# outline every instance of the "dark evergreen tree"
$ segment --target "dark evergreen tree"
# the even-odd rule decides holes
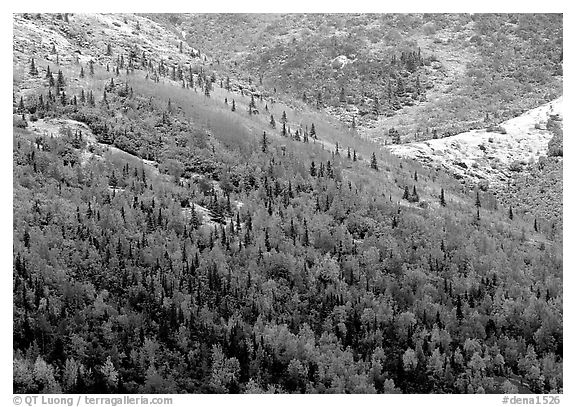
[[[409,200],[409,197],[410,195],[408,186],[405,186],[404,192],[402,198],[402,199],[407,200]]]
[[[311,124],[310,133],[309,133],[311,137],[313,137],[316,141],[317,139],[317,137],[314,123]]]
[[[38,71],[35,65],[35,63],[34,58],[31,58],[31,62],[29,71],[30,75],[35,76],[39,75],[38,74]]]
[[[376,157],[374,152],[373,151],[371,158],[370,167],[375,170],[378,171],[378,166]]]
[[[317,173],[316,167],[314,161],[312,161],[310,166],[310,170],[309,171],[311,176],[314,177],[318,174]]]
[[[265,154],[268,150],[269,141],[265,130],[262,135],[261,142],[260,141],[261,151]]]

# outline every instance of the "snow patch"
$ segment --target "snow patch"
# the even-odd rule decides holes
[[[546,123],[549,117],[556,114],[562,117],[562,97],[502,123],[500,126],[506,130],[506,134],[491,132],[484,130],[474,130],[441,139],[434,139],[422,142],[394,145],[385,147],[392,153],[401,157],[414,159],[436,168],[444,168],[458,178],[472,180],[476,182],[483,180],[491,184],[497,184],[508,180],[513,172],[520,170],[523,164],[547,155],[548,143],[552,137],[552,133],[542,127],[541,123]]]

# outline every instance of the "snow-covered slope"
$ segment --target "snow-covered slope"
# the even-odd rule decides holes
[[[68,21],[56,18],[54,14],[15,14],[13,18],[13,28],[14,62],[29,63],[30,55],[42,61],[56,62],[57,54],[60,64],[78,63],[85,66],[90,61],[103,65],[110,63],[111,67],[121,54],[126,60],[124,64],[128,65],[128,55],[132,54],[137,64],[141,62],[144,54],[147,60],[153,60],[155,64],[160,60],[164,60],[170,68],[173,65],[185,65],[195,60],[196,50],[192,48],[176,35],[155,22],[145,17],[132,14],[71,14],[67,16]],[[112,46],[108,55],[108,45]],[[179,49],[182,41],[182,53]]]
[[[553,134],[545,128],[549,116],[557,114],[562,117],[562,97],[518,116],[499,125],[506,130],[506,134],[481,130],[475,130],[462,133],[455,136],[421,142],[387,146],[388,151],[398,156],[414,159],[436,168],[444,168],[458,178],[487,182],[492,185],[507,181],[513,172],[522,170],[523,165],[532,161],[536,161],[542,156],[546,156],[548,143]]]

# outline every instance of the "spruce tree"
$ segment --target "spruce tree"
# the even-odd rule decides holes
[[[378,166],[375,154],[373,151],[371,159],[370,167],[375,170],[378,171]]]
[[[273,115],[271,115],[270,121],[270,125],[274,130],[276,127],[276,123]]]
[[[416,190],[416,186],[414,184],[411,197],[411,201],[414,202],[418,202],[419,200],[419,195],[418,195]]]
[[[314,123],[312,123],[310,131],[310,136],[311,136],[315,139],[317,140],[317,137]]]
[[[35,62],[33,57],[31,60],[30,69],[29,71],[30,75],[34,76],[38,75],[38,71],[35,65]]]
[[[407,200],[409,200],[409,190],[407,185],[406,184],[404,191],[402,198],[402,199]]]
[[[57,91],[61,91],[64,89],[65,85],[65,80],[63,74],[61,70],[60,71],[59,69],[56,83],[56,87]]]
[[[232,105],[231,110],[232,111],[234,112],[236,109],[235,102],[234,98],[232,101]]]
[[[442,187],[440,195],[440,205],[444,207],[446,206],[446,203],[444,194],[444,190]]]
[[[262,136],[261,143],[261,150],[264,154],[265,153],[268,151],[268,144],[269,144],[266,132],[264,131]]]
[[[512,207],[511,205],[509,208],[508,216],[510,220],[513,220],[514,217]]]
[[[315,177],[317,173],[316,168],[314,161],[312,161],[310,168],[310,175],[313,177]]]
[[[253,111],[256,107],[256,106],[253,94],[251,95],[251,99],[249,103],[249,114],[252,115]]]

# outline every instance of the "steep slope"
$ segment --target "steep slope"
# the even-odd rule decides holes
[[[391,127],[400,130],[401,140],[410,141],[432,138],[433,130],[443,137],[482,127],[487,113],[490,121],[499,122],[516,116],[560,96],[562,91],[562,14],[401,14],[374,15],[356,14],[210,15],[180,15],[171,21],[167,16],[161,21],[187,33],[187,40],[206,50],[236,75],[275,88],[287,95],[328,111],[350,127],[353,118],[361,133],[368,137],[391,141],[388,132]],[[412,51],[419,55],[414,61],[410,57]]]

